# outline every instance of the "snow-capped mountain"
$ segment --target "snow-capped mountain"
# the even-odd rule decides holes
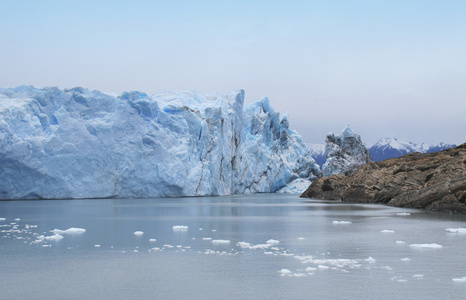
[[[433,146],[424,143],[420,144],[416,144],[411,142],[407,142],[401,141],[395,138],[383,138],[369,148],[371,154],[374,161],[379,161],[391,158],[399,157],[409,153],[416,152],[426,153],[431,152],[435,152],[454,147],[457,145],[443,143]]]
[[[333,133],[328,134],[326,140],[326,147],[325,149],[326,161],[322,168],[323,174],[325,176],[329,176],[337,174],[343,174],[347,175],[353,172],[360,167],[365,164],[373,161],[369,152],[361,140],[360,136],[354,133],[348,124],[339,136]]]
[[[0,89],[0,199],[144,197],[220,195],[265,192],[275,192],[297,178],[312,180],[322,174],[298,133],[290,129],[286,115],[282,117],[272,109],[267,98],[244,107],[244,91],[238,90],[227,96],[198,94],[194,92],[167,92],[150,96],[140,92],[126,92],[117,97],[81,88],[63,90],[56,88],[37,89],[30,86]]]

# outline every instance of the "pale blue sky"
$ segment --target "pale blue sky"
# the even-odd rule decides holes
[[[291,126],[301,134],[306,142],[323,143],[328,132],[340,132],[348,122],[368,145],[387,135],[414,142],[436,143],[440,142],[461,143],[466,141],[466,1],[355,0],[351,1],[134,1],[0,0],[0,86],[8,87],[26,84],[67,88],[77,86],[117,93],[127,90],[138,90],[151,93],[157,90],[191,90],[227,93],[236,88],[246,89],[246,103],[257,101],[267,95],[276,110],[282,113],[289,112]]]

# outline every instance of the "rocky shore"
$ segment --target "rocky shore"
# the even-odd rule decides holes
[[[466,143],[457,147],[434,153],[412,153],[401,157],[370,163],[363,166],[350,175],[335,175],[327,177],[322,177],[314,181],[301,196],[314,199],[337,200],[349,202],[372,203],[381,203],[399,207],[426,209],[426,210],[466,214]]]

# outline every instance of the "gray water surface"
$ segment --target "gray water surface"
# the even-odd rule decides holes
[[[441,299],[464,299],[466,295],[466,233],[454,233],[444,230],[448,228],[466,228],[466,217],[373,205],[351,204],[301,199],[295,195],[263,194],[262,195],[194,198],[25,201],[0,201],[0,238],[0,299]],[[85,228],[85,233],[53,235],[52,229]],[[187,230],[174,230],[174,226],[187,226]],[[143,231],[142,235],[135,235],[135,231]]]

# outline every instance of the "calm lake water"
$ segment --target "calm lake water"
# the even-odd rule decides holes
[[[26,201],[0,201],[0,299],[466,299],[466,233],[450,232],[466,227],[466,217],[373,205],[350,204],[302,199],[295,195],[263,194],[262,195],[197,198]]]

